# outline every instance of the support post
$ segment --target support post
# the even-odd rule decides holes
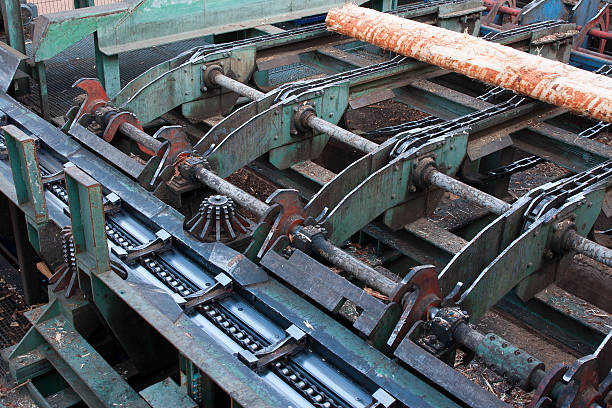
[[[44,61],[36,62],[36,74],[38,78],[39,85],[39,89],[40,105],[42,117],[46,120],[50,120],[50,110],[48,92],[48,86],[47,82],[46,69]]]
[[[23,54],[26,54],[25,41],[21,16],[20,1],[18,0],[2,0],[2,11],[5,30],[8,35],[8,41],[10,46]]]
[[[41,302],[41,288],[38,273],[35,262],[35,253],[28,239],[28,235],[25,216],[19,208],[13,203],[9,201],[9,209],[13,231],[18,262],[25,301],[27,305],[33,305]]]
[[[106,240],[105,217],[103,207],[103,195],[101,185],[80,169],[70,163],[65,168],[65,181],[68,194],[74,243],[77,249],[77,260],[80,268],[90,275],[105,272],[110,269],[110,263],[107,239]]]
[[[111,98],[118,94],[121,88],[120,81],[119,60],[118,55],[112,55],[110,56],[105,54],[100,51],[99,46],[97,33],[94,33],[94,47],[96,62],[97,75],[108,96]]]
[[[27,216],[37,225],[47,222],[49,218],[41,174],[38,165],[38,160],[36,150],[36,138],[28,135],[13,125],[3,126],[1,132],[5,139],[10,161],[13,179],[15,187],[17,202],[24,210]]]

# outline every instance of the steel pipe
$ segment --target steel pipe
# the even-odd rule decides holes
[[[246,208],[260,218],[263,217],[269,208],[269,206],[260,200],[210,171],[203,166],[198,166],[193,176],[201,183],[216,191],[233,199],[238,204]]]
[[[368,286],[387,296],[391,295],[396,287],[397,283],[365,264],[331,243],[321,235],[316,235],[312,241],[312,251],[321,258],[326,260],[332,264],[339,267],[366,284]]]
[[[574,230],[569,229],[563,239],[565,249],[571,249],[586,256],[604,264],[612,267],[612,249],[610,249],[592,241],[582,236]]]
[[[158,152],[161,147],[163,143],[130,123],[124,122],[118,128],[120,132],[135,142],[144,147],[154,152]]]
[[[329,30],[340,33],[400,54],[459,73],[495,86],[500,86],[556,106],[603,121],[612,122],[612,79],[605,76],[596,74],[562,63],[531,54],[465,34],[349,4],[342,8],[333,8],[327,13],[326,24]]]
[[[477,204],[487,209],[493,213],[499,215],[504,213],[511,208],[510,204],[498,198],[488,194],[455,179],[438,171],[433,167],[424,173],[424,181],[428,183],[450,192],[469,201]]]
[[[517,16],[521,13],[521,9],[519,8],[514,8],[506,6],[500,6],[499,11],[505,14],[511,15],[513,16]],[[496,1],[492,0],[484,0],[483,4],[487,9],[488,11],[492,9],[496,4]]]
[[[247,85],[242,83],[227,76],[218,71],[214,71],[211,75],[211,80],[213,83],[228,89],[242,96],[244,96],[252,100],[257,100],[266,94]]]
[[[379,145],[360,136],[316,116],[313,114],[306,119],[306,124],[310,127],[321,133],[324,133],[328,135],[332,138],[357,150],[365,153],[369,153],[377,148]]]

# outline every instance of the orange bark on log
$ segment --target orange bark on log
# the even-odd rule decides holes
[[[495,86],[499,86],[562,108],[597,119],[612,123],[612,79],[605,76],[596,74],[562,63],[531,54],[465,34],[456,32],[350,4],[346,4],[343,8],[332,8],[325,19],[328,30],[340,33],[400,54],[459,73]]]

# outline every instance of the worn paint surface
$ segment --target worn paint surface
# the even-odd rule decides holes
[[[353,37],[412,58],[447,69],[490,84],[503,87],[548,103],[607,122],[612,122],[612,79],[567,65],[473,37],[467,34],[459,33],[348,4],[341,9],[335,8],[328,13],[326,24],[329,30]]]

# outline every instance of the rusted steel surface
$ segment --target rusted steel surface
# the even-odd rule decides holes
[[[493,43],[465,34],[455,32],[349,4],[341,8],[333,8],[327,13],[326,24],[328,29],[416,59],[420,61],[439,66],[495,86],[500,86],[545,102],[604,121],[612,122],[612,79],[565,64],[520,51],[503,45]]]

